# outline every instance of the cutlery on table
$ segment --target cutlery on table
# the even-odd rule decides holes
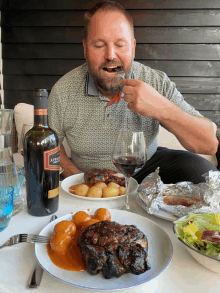
[[[38,288],[41,282],[42,276],[43,274],[43,270],[39,263],[37,262],[34,269],[29,282],[28,286],[28,288],[33,289],[34,289]],[[55,215],[53,215],[50,221],[51,222],[56,219],[57,219],[57,216]]]
[[[0,249],[7,246],[11,246],[20,243],[42,243],[47,244],[49,240],[49,237],[41,236],[42,235],[28,234],[16,234],[18,235],[14,235],[7,240],[4,244],[0,246]]]

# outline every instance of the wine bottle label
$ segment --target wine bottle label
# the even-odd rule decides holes
[[[48,198],[50,199],[55,197],[59,195],[59,187],[55,188],[57,189],[49,190],[48,193]]]
[[[60,146],[57,147],[51,150],[45,151],[44,152],[44,170],[50,170],[55,171],[59,170],[60,166]]]
[[[46,109],[35,109],[34,111],[34,115],[48,115],[48,110]]]

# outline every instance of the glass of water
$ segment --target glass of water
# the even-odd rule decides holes
[[[12,216],[13,208],[13,191],[14,191],[13,187],[6,184],[6,182],[8,180],[4,180],[5,182],[1,181],[0,184],[0,232],[2,231],[8,226]]]

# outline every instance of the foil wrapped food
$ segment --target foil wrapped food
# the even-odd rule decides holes
[[[174,184],[164,184],[161,179],[159,175],[159,168],[157,168],[155,172],[147,176],[138,187],[138,195],[139,199],[142,203],[144,208],[148,213],[153,214],[161,209],[169,213],[178,217],[188,214],[189,212],[198,213],[209,213],[207,212],[217,213],[219,209],[220,205],[220,171],[211,171],[208,173],[203,175],[206,182],[197,184],[193,184],[192,182],[181,182]]]

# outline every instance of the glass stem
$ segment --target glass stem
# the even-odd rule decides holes
[[[128,198],[129,192],[129,183],[130,177],[127,177],[126,175],[125,180],[125,189],[126,187],[125,192],[126,195],[125,204],[128,208],[129,206],[129,196]]]

